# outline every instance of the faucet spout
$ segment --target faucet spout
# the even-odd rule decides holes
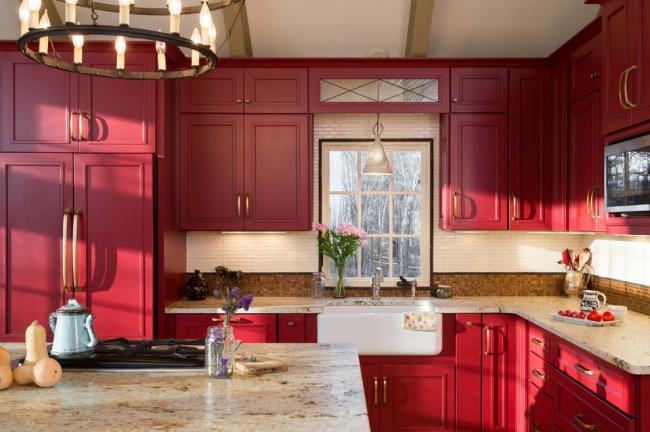
[[[372,284],[371,291],[372,289],[371,300],[380,300],[380,296],[381,284],[384,280],[382,268],[381,267],[377,267],[374,272],[372,279]]]

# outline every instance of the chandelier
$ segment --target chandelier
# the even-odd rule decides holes
[[[245,0],[199,0],[194,0],[195,5],[183,7],[182,0],[159,0],[164,7],[136,7],[136,0],[117,0],[117,5],[98,2],[94,0],[54,0],[65,4],[65,24],[61,26],[51,26],[46,8],[40,16],[41,0],[22,0],[18,13],[21,24],[21,35],[17,42],[18,50],[32,60],[43,65],[75,73],[113,78],[149,80],[187,78],[203,75],[216,67],[219,61],[217,54],[228,39],[244,5]],[[89,36],[98,36],[114,41],[116,56],[114,69],[98,68],[83,64],[83,53],[84,39]],[[127,41],[132,39],[153,42],[152,49],[157,55],[156,70],[144,71],[127,70],[125,60],[127,48]],[[223,43],[217,48],[217,31],[210,12],[236,3],[240,3],[239,9]],[[169,16],[169,32],[149,30],[130,26],[130,15]],[[192,51],[190,66],[182,69],[168,70],[166,59],[167,44]],[[181,35],[180,15],[199,14],[198,26],[194,28],[189,39]],[[61,39],[71,41],[73,48],[73,62],[65,61],[56,50],[55,43]],[[100,25],[98,11],[119,14],[119,25]],[[77,20],[77,7],[90,8],[92,24],[80,24]]]

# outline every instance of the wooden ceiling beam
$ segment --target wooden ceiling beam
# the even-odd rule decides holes
[[[409,23],[407,34],[406,48],[405,53],[406,57],[426,57],[428,53],[429,42],[433,11],[435,0],[411,0],[410,8]]]
[[[245,3],[241,6],[237,5],[230,6],[223,9],[225,25],[226,29],[229,29],[235,22],[229,41],[228,41],[230,57],[253,57],[252,45]],[[237,15],[240,8],[242,8],[238,18]]]

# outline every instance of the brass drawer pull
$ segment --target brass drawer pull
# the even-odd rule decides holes
[[[517,195],[513,193],[512,196],[512,209],[513,209],[511,218],[514,222],[515,221],[519,219],[518,210],[518,200]]]
[[[632,109],[637,107],[637,104],[634,103],[630,100],[628,92],[629,82],[629,75],[632,71],[637,69],[637,65],[633,65],[626,69],[624,73],[623,94],[624,101],[625,103],[628,107],[628,109]]]
[[[231,323],[252,323],[252,321],[248,319],[241,317],[232,317],[230,320]],[[225,318],[219,318],[213,317],[211,320],[216,323],[221,323],[225,322]]]
[[[387,378],[385,377],[383,377],[383,403],[386,404],[387,404]]]
[[[459,217],[458,208],[459,210],[458,196],[459,198],[460,193],[454,191],[453,196],[452,216],[453,219],[458,219]]]
[[[582,365],[581,364],[577,364],[574,366],[577,371],[583,374],[588,376],[592,376],[594,375],[594,371],[591,370],[586,368]]]
[[[545,345],[544,341],[536,337],[532,337],[531,339],[531,343],[532,343],[535,345],[542,347],[546,346]]]
[[[287,324],[290,328],[291,327],[295,326],[295,323],[292,321],[288,321]]]
[[[532,369],[531,372],[532,375],[541,380],[545,380],[545,374],[536,369]]]
[[[378,405],[378,377],[374,377],[374,405]]]
[[[625,110],[629,110],[630,108],[629,106],[625,104],[623,97],[623,87],[624,77],[627,71],[628,70],[625,70],[620,73],[619,77],[618,88],[618,93],[619,105]]]
[[[486,345],[484,353],[484,355],[489,355],[493,354],[490,348],[492,344],[492,328],[488,326],[485,326],[486,338]]]
[[[238,193],[237,196],[237,218],[241,218],[241,194]]]
[[[585,420],[586,415],[580,414],[576,414],[574,418],[580,427],[584,430],[596,430],[596,425],[591,423],[587,423]]]

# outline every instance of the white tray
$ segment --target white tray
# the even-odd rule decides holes
[[[610,321],[604,322],[606,321],[591,321],[585,318],[585,319],[561,316],[556,313],[551,314],[552,319],[559,321],[580,325],[596,327],[602,327],[615,325],[619,323],[619,320]]]

